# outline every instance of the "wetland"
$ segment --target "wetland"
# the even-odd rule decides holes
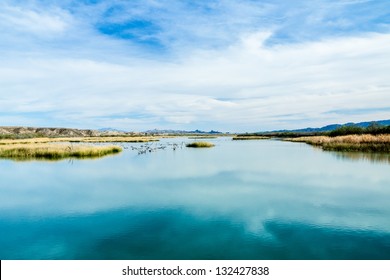
[[[59,161],[16,161],[0,158],[0,229],[2,237],[0,241],[0,259],[390,259],[390,254],[390,192],[389,159],[388,154],[336,152],[329,152],[307,144],[267,139],[255,141],[232,141],[231,136],[206,139],[215,146],[211,149],[192,149],[185,146],[192,141],[185,136],[144,143],[95,143],[99,146],[119,145],[123,151],[112,156],[89,160],[70,159]]]

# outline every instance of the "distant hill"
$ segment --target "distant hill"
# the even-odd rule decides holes
[[[289,132],[306,133],[327,132],[332,131],[343,126],[356,126],[364,128],[368,127],[371,123],[376,123],[380,125],[386,126],[390,125],[390,120],[380,120],[378,121],[363,122],[355,123],[351,122],[343,124],[332,124],[328,125],[318,128],[310,128],[312,127],[297,129],[289,130],[285,130],[267,131],[272,133]]]
[[[115,132],[126,133],[126,131],[113,128],[101,128],[97,130],[100,132]]]
[[[126,132],[126,131],[113,128],[100,128],[102,129],[98,129],[98,130],[100,134],[99,136],[111,136],[128,135],[132,135],[137,133],[130,132]]]
[[[83,129],[59,128],[49,128],[27,127],[0,127],[0,135],[24,135],[26,136],[31,135],[36,136],[59,137],[78,137],[95,136],[99,136],[99,132],[95,130]]]
[[[109,136],[128,135],[151,134],[155,135],[170,134],[221,134],[221,132],[212,130],[208,132],[199,130],[188,131],[182,130],[150,130],[140,133],[132,132],[128,132],[112,128],[103,128],[96,130],[84,129],[62,128],[46,128],[33,127],[5,126],[1,127],[0,125],[0,138],[15,138],[48,137],[84,137]]]
[[[19,127],[5,126],[0,128],[0,134],[1,138],[4,138],[16,136],[21,138],[40,137],[88,137],[103,136],[128,135],[133,135],[136,133],[130,132],[124,132],[117,130],[105,129],[101,131],[97,130],[85,129],[61,128],[49,128],[27,127]]]

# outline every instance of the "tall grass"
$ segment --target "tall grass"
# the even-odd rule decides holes
[[[19,160],[44,159],[51,160],[57,160],[69,158],[92,158],[101,157],[106,155],[118,153],[122,151],[122,147],[112,146],[91,146],[55,144],[15,144],[13,145],[6,145],[0,146],[0,158],[5,158]]]
[[[336,151],[346,151],[344,152],[352,151],[371,152],[375,152],[390,153],[390,134],[374,135],[366,134],[361,135],[351,135],[331,137],[327,136],[314,136],[294,138],[285,139],[294,142],[303,142],[312,145],[316,146],[320,146],[323,150]]]
[[[24,139],[39,138],[46,137],[43,134],[39,133],[26,133],[22,134],[0,134],[0,139]]]
[[[32,144],[58,142],[86,143],[100,143],[123,142],[130,142],[134,143],[139,142],[144,142],[159,141],[159,139],[154,137],[138,137],[127,137],[71,137],[51,138],[45,137],[41,138],[17,139],[0,139],[0,145],[19,144]]]
[[[215,145],[211,143],[207,142],[194,142],[186,144],[186,147],[197,148],[207,148],[214,147]]]

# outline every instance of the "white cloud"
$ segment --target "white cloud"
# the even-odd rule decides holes
[[[81,123],[90,118],[119,115],[119,119],[136,114],[143,114],[154,116],[167,126],[171,123],[195,123],[210,122],[230,130],[237,130],[242,126],[255,130],[259,128],[279,128],[291,121],[290,125],[295,127],[340,120],[340,114],[326,114],[330,111],[358,108],[390,107],[388,95],[390,84],[387,78],[390,68],[385,59],[390,55],[387,47],[390,43],[390,35],[374,34],[366,37],[341,39],[271,48],[255,43],[255,34],[245,38],[240,42],[223,52],[202,52],[174,64],[168,63],[139,60],[128,65],[119,65],[95,61],[59,59],[55,60],[32,60],[15,64],[15,58],[8,67],[2,67],[2,82],[10,95],[6,102],[0,100],[3,113],[58,111],[76,115]],[[386,117],[386,112],[372,114],[376,117]],[[347,116],[356,121],[359,116]],[[301,119],[294,122],[297,117],[309,119],[305,121]]]
[[[58,8],[52,8],[40,11],[35,8],[12,8],[2,5],[0,15],[4,20],[0,28],[15,22],[15,30],[6,34],[17,37],[21,29],[38,34],[67,33],[54,40],[45,41],[41,46],[39,41],[29,40],[26,46],[12,52],[12,40],[0,42],[0,48],[9,54],[0,58],[0,122],[11,126],[14,119],[25,120],[29,123],[45,125],[59,124],[82,127],[113,127],[138,130],[160,128],[218,129],[231,131],[288,128],[323,125],[333,122],[359,121],[388,118],[388,111],[382,108],[390,108],[388,72],[390,72],[389,56],[390,35],[375,33],[325,39],[309,42],[267,45],[267,41],[278,32],[278,27],[250,29],[237,27],[237,33],[231,36],[237,40],[213,49],[204,44],[189,46],[182,42],[174,47],[184,46],[180,50],[163,57],[146,54],[125,41],[100,35],[85,23]],[[221,12],[213,16],[224,22],[231,14],[242,15],[247,14],[251,7],[231,2]],[[229,34],[221,28],[216,28],[216,38],[222,38]],[[263,6],[252,14],[257,15],[272,7]],[[93,11],[94,15],[101,13],[106,9],[100,6]],[[178,34],[181,29],[173,29],[170,34]],[[165,41],[170,35],[165,34],[160,38]],[[180,10],[180,5],[172,8]],[[178,12],[179,17],[186,15]]]
[[[65,31],[68,25],[67,21],[70,20],[70,16],[65,12],[59,9],[55,9],[48,11],[38,11],[21,7],[2,4],[0,7],[0,28],[4,30],[10,29],[13,31],[28,33],[32,33],[40,36],[44,36],[61,33]]]

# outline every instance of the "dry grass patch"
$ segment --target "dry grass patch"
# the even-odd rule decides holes
[[[51,138],[42,138],[20,139],[6,139],[0,140],[0,145],[19,144],[32,144],[62,142],[85,143],[99,143],[122,142],[130,142],[134,143],[139,142],[144,142],[159,141],[159,139],[154,137],[136,137],[132,136],[126,137],[120,136],[122,137],[73,137]]]
[[[350,135],[333,137],[325,136],[313,136],[305,137],[291,138],[285,139],[286,141],[299,142],[303,142],[312,145],[321,147],[325,150],[338,151],[344,151],[346,152],[351,151],[374,152],[381,152],[390,153],[390,134],[377,135],[373,135],[365,134],[363,135]]]
[[[186,147],[197,148],[207,148],[214,147],[215,145],[211,143],[207,142],[194,142],[186,144]]]
[[[26,144],[36,144],[40,143],[59,142],[64,141],[65,143],[65,140],[61,140],[66,138],[30,138],[28,139],[4,139],[0,140],[0,147],[1,145]]]
[[[37,144],[18,144],[6,145],[0,146],[0,158],[5,158],[17,160],[45,159],[48,160],[59,160],[69,158],[95,158],[118,153],[122,151],[122,147],[112,146],[97,146],[75,145],[56,144],[44,143]]]

